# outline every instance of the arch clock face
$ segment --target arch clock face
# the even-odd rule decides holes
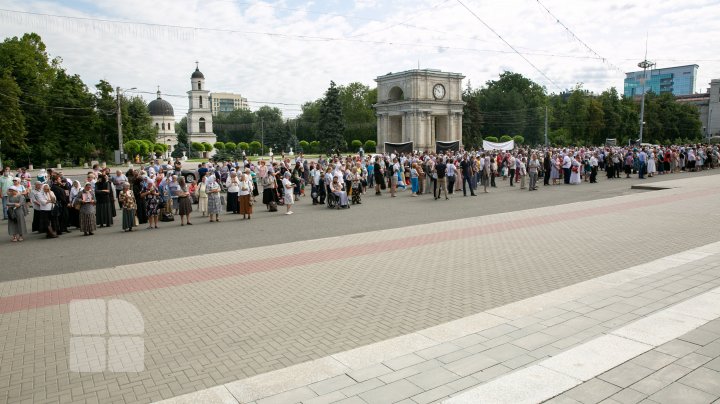
[[[440,99],[444,98],[446,92],[444,86],[441,84],[436,84],[433,88],[433,95],[435,99]]]

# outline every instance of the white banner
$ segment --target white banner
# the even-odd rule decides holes
[[[487,141],[483,140],[483,149],[486,150],[503,150],[507,151],[515,149],[514,148],[514,140],[509,141],[500,143],[492,142]]]

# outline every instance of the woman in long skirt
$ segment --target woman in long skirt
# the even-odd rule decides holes
[[[136,214],[138,218],[138,224],[146,224],[148,221],[146,210],[145,201],[143,197],[141,196],[144,189],[144,179],[138,175],[134,177],[134,181],[132,187],[133,195],[135,196],[136,208]]]
[[[253,183],[251,178],[249,174],[242,174],[240,181],[240,187],[238,200],[239,204],[239,212],[243,215],[243,219],[248,218],[246,219],[250,219],[252,214],[252,206],[251,202],[253,187]]]
[[[240,180],[238,177],[237,173],[233,170],[230,174],[226,182],[227,194],[226,211],[235,214],[241,213],[238,202],[238,197],[240,189]]]
[[[208,213],[208,196],[206,190],[206,184],[204,180],[201,180],[197,186],[196,190],[198,201],[198,209],[201,213],[204,218]]]
[[[193,225],[190,221],[190,215],[192,211],[192,203],[188,185],[186,183],[184,178],[180,176],[178,183],[180,190],[178,196],[178,202],[179,206],[178,209],[181,220],[181,226],[185,226],[183,222],[185,220],[188,225]]]
[[[95,186],[95,195],[97,199],[96,212],[97,225],[100,227],[108,226],[112,226],[113,222],[111,190],[110,183],[105,175],[101,174]]]
[[[274,172],[271,168],[266,175],[267,176],[262,177],[263,192],[263,196],[262,201],[264,203],[269,211],[269,206],[271,202],[275,202],[277,204],[278,200],[277,189],[277,183]]]
[[[27,232],[25,217],[27,213],[27,209],[24,196],[20,195],[18,187],[12,186],[8,190],[7,206],[8,212],[8,233],[12,238],[12,242],[23,241],[24,237]]]
[[[210,222],[219,222],[219,215],[222,208],[221,204],[220,191],[221,190],[220,185],[216,182],[216,178],[214,175],[210,175],[207,179],[206,188],[206,192],[208,195],[208,213],[210,218]]]
[[[79,214],[80,226],[81,231],[83,231],[84,236],[93,235],[96,228],[96,200],[92,185],[91,183],[87,182],[84,187],[82,192],[78,194],[77,199],[81,205]]]
[[[160,192],[154,184],[155,183],[151,181],[146,184],[146,188],[141,195],[144,201],[145,205],[145,212],[148,219],[148,223],[149,225],[148,229],[157,228],[158,220],[158,216],[160,212]]]
[[[70,196],[69,200],[72,206],[68,210],[68,216],[69,220],[68,225],[74,227],[78,230],[80,228],[79,217],[79,209],[80,205],[74,203],[78,194],[82,191],[79,181],[76,180],[72,182],[72,186],[70,190]]]
[[[122,227],[124,231],[131,231],[135,225],[136,201],[132,190],[130,188],[130,184],[126,182],[122,184],[122,189],[119,195],[119,200],[121,204],[122,208]]]

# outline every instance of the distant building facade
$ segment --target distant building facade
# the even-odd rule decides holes
[[[657,69],[650,69],[645,72],[642,71],[628,72],[624,81],[624,97],[631,97],[641,96],[644,90],[646,93],[651,91],[656,94],[670,93],[676,96],[692,95],[695,91],[698,66],[697,64],[682,66]],[[643,87],[643,78],[647,79]]]
[[[700,114],[700,120],[702,124],[703,136],[707,137],[714,136],[720,136],[720,79],[713,79],[710,83],[710,87],[706,93],[694,94],[676,97],[677,102],[695,105],[698,107]]]
[[[386,150],[386,144],[394,144],[410,142],[415,150],[436,150],[436,142],[462,142],[462,120],[464,103],[462,99],[462,74],[446,72],[433,69],[415,69],[397,73],[389,73],[374,80],[378,83],[378,103],[374,105],[376,110],[378,134],[377,150],[390,152],[394,150]]]
[[[162,99],[160,89],[157,92],[157,98],[149,103],[148,106],[149,113],[152,119],[152,125],[156,128],[157,132],[156,142],[160,144],[164,144],[168,146],[168,155],[173,151],[177,144],[177,136],[175,130],[175,124],[174,111],[172,105],[168,102]]]
[[[210,96],[212,112],[213,117],[221,113],[227,113],[241,109],[248,109],[247,99],[238,94],[230,93],[217,93],[213,92]]]
[[[189,143],[198,142],[200,143],[205,142],[212,144],[216,143],[217,138],[213,131],[213,116],[211,110],[211,103],[209,97],[209,92],[205,86],[205,78],[196,65],[196,69],[191,76],[191,89],[188,93],[189,109],[187,115],[187,127]]]

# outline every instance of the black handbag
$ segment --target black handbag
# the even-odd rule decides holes
[[[17,214],[14,207],[12,207],[7,209],[7,213],[8,219],[12,221],[16,221],[17,219]]]
[[[60,217],[62,208],[59,204],[55,203],[54,205],[53,203],[53,207],[51,211],[51,216],[54,217]]]

